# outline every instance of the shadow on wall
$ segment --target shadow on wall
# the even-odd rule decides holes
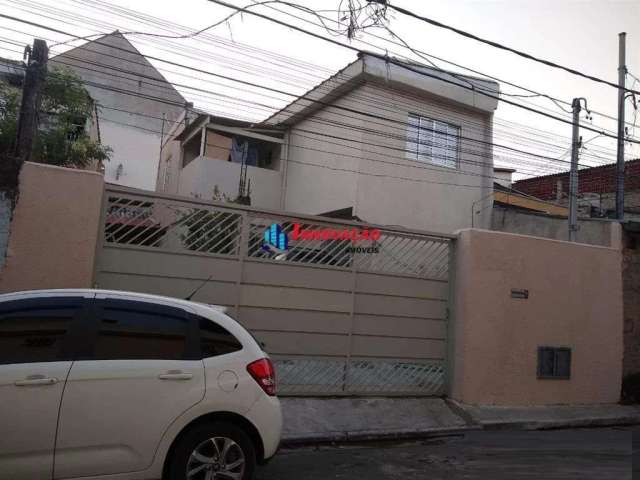
[[[6,258],[7,248],[9,240],[9,236],[11,217],[11,202],[7,195],[3,192],[0,192],[0,272],[2,271]]]

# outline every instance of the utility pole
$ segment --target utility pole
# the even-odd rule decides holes
[[[624,219],[624,186],[625,174],[624,151],[624,133],[625,111],[625,80],[627,71],[625,62],[626,52],[626,33],[622,31],[619,35],[619,46],[618,89],[618,118],[617,141],[617,157],[616,180],[616,218],[621,221]]]
[[[38,124],[38,114],[42,88],[46,77],[48,56],[48,48],[46,42],[40,39],[34,39],[33,48],[27,51],[27,65],[24,79],[20,110],[18,120],[16,142],[14,152],[16,159],[18,171],[23,163],[30,160]]]
[[[575,242],[578,228],[577,221],[577,207],[578,185],[578,170],[579,152],[581,140],[579,136],[579,117],[581,109],[581,98],[574,98],[572,104],[573,113],[572,140],[571,167],[569,181],[569,197],[570,201],[569,208],[569,214],[568,231],[569,241]]]

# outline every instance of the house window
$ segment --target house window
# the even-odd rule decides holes
[[[441,121],[409,113],[408,122],[407,149],[406,157],[412,160],[430,163],[450,168],[457,168],[459,147],[460,127]]]
[[[537,377],[540,379],[570,379],[571,361],[571,349],[563,347],[538,347],[538,354]]]

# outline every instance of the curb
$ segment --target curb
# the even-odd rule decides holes
[[[423,430],[371,431],[341,432],[334,432],[286,437],[282,439],[281,446],[285,448],[338,443],[348,443],[403,440],[413,440],[430,438],[442,436],[459,435],[472,431],[522,430],[527,431],[598,427],[612,427],[619,426],[640,425],[640,415],[615,418],[587,418],[562,421],[551,420],[547,421],[514,421],[494,422],[486,421],[466,426],[450,427],[441,427]]]
[[[640,424],[640,416],[626,416],[628,417],[608,418],[587,418],[562,421],[554,420],[545,420],[506,422],[499,422],[484,421],[478,422],[482,430],[506,430],[510,429],[521,430],[545,430],[594,427],[610,427],[636,425]]]
[[[411,440],[441,436],[461,434],[470,431],[475,431],[482,430],[482,426],[478,425],[471,426],[445,427],[439,427],[426,430],[365,431],[347,432],[335,432],[319,434],[303,435],[292,437],[283,437],[281,444],[282,447],[297,447],[312,444],[348,443],[374,441],[405,440]]]

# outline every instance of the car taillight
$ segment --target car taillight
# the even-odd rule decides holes
[[[275,396],[276,392],[276,386],[275,371],[272,363],[267,357],[262,359],[258,360],[251,363],[247,366],[247,370],[251,376],[252,376],[265,392],[268,395]]]

